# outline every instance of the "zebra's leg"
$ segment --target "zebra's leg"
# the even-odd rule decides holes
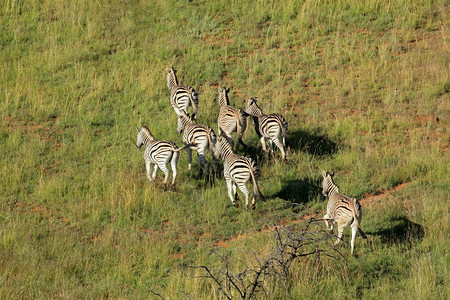
[[[204,149],[200,149],[196,152],[198,153],[197,156],[198,165],[202,167],[204,170],[204,172],[206,172],[208,168],[208,164],[206,160],[205,154],[205,150]]]
[[[172,183],[171,186],[173,191],[176,191],[175,185],[175,181],[177,174],[177,165],[178,157],[179,153],[178,152],[174,152],[174,153],[171,160],[171,166],[173,175],[172,179]]]
[[[150,161],[145,161],[146,171],[147,178],[151,181],[152,181],[152,177],[150,175],[151,164]]]
[[[249,193],[245,185],[245,183],[237,183],[237,185],[241,191],[245,196],[246,202],[246,208],[248,211],[249,205]]]
[[[275,143],[275,144],[280,150],[281,151],[283,160],[286,160],[286,156],[284,148],[284,145],[283,147],[281,143],[280,143],[278,138],[274,138],[276,139],[273,139],[273,143]]]
[[[334,234],[333,233],[333,218],[332,220],[328,214],[327,214],[323,217],[325,222],[326,227],[328,230],[330,235]]]
[[[152,176],[153,179],[157,178],[156,177],[156,171],[157,173],[158,166],[156,163],[154,166],[154,170]]]
[[[188,170],[191,170],[192,156],[192,152],[190,148],[188,147],[186,148],[188,163]]]
[[[237,188],[235,183],[233,181],[232,185],[233,193],[235,201],[238,201],[239,200],[239,196],[237,192]]]
[[[232,202],[235,207],[239,207],[239,203],[233,198],[232,189],[232,181],[230,177],[224,175],[227,186],[228,191],[228,195]]]
[[[260,141],[262,148],[263,151],[266,158],[266,159],[268,158],[268,154],[264,138],[263,136],[260,136]]]
[[[271,155],[274,156],[273,147],[273,141],[270,137],[268,140],[269,140],[269,150]]]
[[[334,242],[334,246],[337,246],[340,242],[342,238],[344,227],[344,226],[338,223],[338,237],[335,243]]]
[[[351,241],[351,255],[353,255],[354,247],[354,245],[356,234],[358,230],[356,225],[354,221],[351,225],[352,232]]]
[[[167,189],[167,182],[169,174],[169,170],[168,169],[164,163],[159,163],[159,168],[164,172],[165,178],[163,184],[164,182],[164,191],[168,190]]]

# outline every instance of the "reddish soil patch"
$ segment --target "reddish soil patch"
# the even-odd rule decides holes
[[[391,193],[402,190],[412,182],[405,182],[407,183],[403,183],[396,186],[390,190],[380,190],[378,193],[374,194],[365,194],[363,198],[360,201],[363,206],[368,207],[379,205],[381,200],[391,197]]]

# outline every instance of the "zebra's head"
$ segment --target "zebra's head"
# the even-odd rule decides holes
[[[176,75],[177,69],[175,69],[172,67],[169,69],[167,69],[167,86],[170,91],[173,85],[178,85],[178,81]]]
[[[245,111],[248,114],[254,116],[258,116],[262,114],[263,114],[262,109],[257,105],[258,97],[253,97],[255,98],[251,98],[247,101],[247,105]]]
[[[227,156],[231,153],[234,145],[234,143],[232,139],[223,134],[221,134],[217,139],[214,146],[214,153],[213,153],[216,158],[222,158],[222,159]]]
[[[143,126],[140,130],[137,126],[136,128],[137,132],[138,132],[137,137],[136,147],[139,148],[143,145],[146,145],[148,141],[154,140],[154,138],[151,133],[149,129],[147,127]]]
[[[188,124],[193,123],[192,118],[192,117],[183,110],[181,110],[179,117],[178,115],[177,128],[177,133],[180,134],[184,131],[186,124]]]
[[[335,185],[334,184],[333,180],[334,172],[331,173],[331,174],[322,170],[323,179],[322,186],[322,194],[326,197],[327,197],[330,191],[330,188]]]
[[[219,105],[220,107],[225,105],[229,105],[229,102],[228,95],[227,95],[230,90],[230,88],[226,89],[228,88],[223,87],[219,87],[218,91],[219,93]]]

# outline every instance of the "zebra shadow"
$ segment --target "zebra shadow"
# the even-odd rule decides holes
[[[321,184],[320,178],[316,179],[306,178],[304,179],[296,179],[288,180],[284,182],[281,189],[275,194],[271,197],[277,197],[288,201],[294,204],[304,204],[314,200],[321,194],[320,182]]]
[[[332,155],[338,151],[338,144],[335,142],[329,139],[327,135],[323,133],[321,129],[317,128],[312,131],[313,132],[309,132],[299,129],[297,129],[292,131],[288,131],[287,141],[287,145],[288,149],[295,149],[303,151],[313,155],[320,156]]]
[[[413,242],[422,240],[424,236],[425,232],[425,228],[421,225],[413,222],[409,220],[404,216],[399,216],[401,217],[396,217],[389,220],[388,227],[381,228],[377,230],[365,233],[375,236],[380,236],[382,243],[389,244],[401,243],[406,244],[412,244]]]

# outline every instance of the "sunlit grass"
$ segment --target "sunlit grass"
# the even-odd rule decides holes
[[[0,175],[0,262],[0,298],[148,298],[159,292],[164,298],[218,298],[215,284],[200,277],[202,271],[186,267],[194,265],[220,266],[218,255],[229,255],[236,263],[270,252],[271,236],[258,230],[311,213],[324,214],[327,200],[320,194],[321,169],[336,171],[336,181],[345,195],[362,198],[367,193],[376,194],[408,181],[408,187],[394,193],[377,205],[364,205],[362,228],[370,234],[367,241],[357,238],[354,257],[347,256],[348,243],[340,248],[348,261],[348,269],[326,261],[321,268],[301,260],[294,267],[288,293],[292,298],[381,298],[446,298],[448,217],[449,83],[448,70],[448,4],[444,1],[284,1],[282,5],[273,1],[134,1],[27,1],[7,0],[0,8]],[[177,192],[163,192],[161,172],[155,186],[146,179],[142,149],[135,149],[136,127],[147,125],[157,139],[173,140],[181,147],[182,139],[176,132],[176,117],[169,102],[164,69],[177,66],[180,83],[193,86],[200,94],[198,122],[217,129],[217,86],[231,87],[230,103],[241,109],[249,97],[258,96],[264,113],[280,112],[289,121],[289,161],[285,165],[279,158],[264,160],[251,120],[243,139],[250,147],[246,154],[256,159],[261,169],[260,188],[267,199],[252,212],[232,207],[221,173],[210,180],[201,177],[197,166],[187,171],[186,153],[182,151],[178,165]],[[229,248],[217,247],[215,243],[228,240],[242,234],[248,238],[229,242]],[[282,299],[287,293],[275,288],[267,297]]]

